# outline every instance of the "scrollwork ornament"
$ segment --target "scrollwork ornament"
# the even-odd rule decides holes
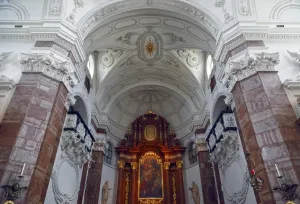
[[[170,166],[170,162],[164,162],[164,168],[165,170],[169,170]]]
[[[177,159],[176,164],[177,169],[182,169],[183,165],[183,161],[182,160],[178,160]]]
[[[137,170],[138,163],[136,162],[131,162],[131,166],[133,170]]]
[[[124,160],[120,160],[119,159],[118,164],[119,169],[124,169],[125,165],[125,161]]]

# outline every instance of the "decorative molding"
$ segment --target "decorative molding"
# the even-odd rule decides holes
[[[168,38],[168,42],[163,42],[166,44],[170,44],[170,45],[174,44],[178,42],[182,43],[186,42],[183,37],[176,36],[175,34],[171,33],[164,33],[162,34]]]
[[[235,103],[233,98],[233,94],[232,93],[228,93],[226,96],[226,98],[224,100],[225,104],[230,107],[231,107],[231,110],[234,110],[235,108]]]
[[[75,105],[76,101],[76,99],[74,97],[74,93],[72,92],[73,93],[68,93],[66,101],[64,105],[67,111],[69,111],[71,107]]]
[[[237,192],[234,192],[233,195],[231,195],[227,192],[225,187],[222,184],[222,192],[223,190],[225,197],[231,202],[229,203],[236,204],[241,204],[245,203],[247,196],[249,188],[250,182],[249,173],[246,169],[244,174],[243,181],[243,185],[241,190]]]
[[[120,160],[119,159],[118,164],[119,169],[124,169],[125,165],[125,161],[124,160]]]
[[[233,20],[234,18],[231,16],[229,14],[225,8],[225,0],[216,0],[215,5],[215,7],[221,8],[224,15],[225,20],[224,23],[226,24]]]
[[[62,8],[62,0],[51,0],[50,3],[49,8],[49,12],[48,10],[49,15],[55,16],[59,16],[61,14]]]
[[[138,39],[136,44],[137,46],[137,55],[139,59],[149,64],[151,64],[160,60],[163,56],[163,41],[160,35],[152,30],[152,27],[147,27],[147,31],[140,35]]]
[[[275,5],[271,12],[270,13],[270,19],[278,20],[282,19],[281,18],[282,13],[289,9],[294,8],[300,9],[300,2],[299,2],[292,0],[286,0],[282,1]]]
[[[291,52],[287,50],[288,54],[293,58],[295,58],[297,63],[300,65],[300,54],[295,52]],[[300,53],[300,50],[299,51]]]
[[[164,164],[164,169],[167,170],[169,170],[170,166],[170,162],[164,162],[163,166]]]
[[[91,161],[91,150],[93,146],[94,142],[94,138],[92,138],[91,133],[87,130],[85,125],[84,125],[82,120],[77,114],[69,113],[67,113],[65,124],[61,139],[61,149],[69,158],[72,161],[76,164],[80,166],[89,161]]]
[[[22,66],[22,72],[40,72],[47,76],[62,82],[64,83],[69,92],[72,92],[73,87],[78,83],[78,80],[76,76],[73,71],[70,67],[70,63],[66,61],[62,62],[54,58],[52,54],[45,55],[43,54],[30,54],[22,53],[20,62]]]
[[[0,3],[0,11],[3,10],[10,10],[14,12],[17,16],[19,21],[20,20],[29,20],[30,18],[29,12],[27,10],[23,5],[15,1],[11,0],[1,0]]]
[[[286,81],[282,84],[288,89],[293,90],[300,90],[300,78],[299,78],[295,80],[290,79],[284,80]]]
[[[104,65],[102,66],[105,70],[105,68],[109,68],[113,66],[118,59],[124,54],[123,50],[107,49],[108,50],[101,51],[100,54],[102,54],[101,61],[101,65]]]
[[[106,141],[105,137],[98,137],[96,140],[96,141],[93,146],[93,151],[100,151],[106,153],[105,150],[105,148],[108,148],[108,143]]]
[[[275,71],[274,67],[279,63],[279,53],[263,53],[265,52],[258,54],[251,54],[247,53],[244,58],[236,62],[231,62],[229,65],[229,70],[225,73],[225,77],[223,78],[222,82],[228,90],[230,93],[234,86],[237,81],[240,81],[246,78],[255,74],[259,71]]]
[[[176,54],[185,61],[187,65],[193,68],[198,69],[198,66],[203,62],[200,57],[199,53],[200,51],[193,49],[181,49],[176,51]]]
[[[67,18],[68,21],[74,24],[75,22],[75,15],[77,11],[78,8],[83,8],[84,6],[83,0],[73,0],[75,8],[72,10],[72,12]]]
[[[12,89],[16,84],[17,83],[13,80],[4,75],[0,75],[0,90],[3,91],[1,90],[7,91]],[[3,93],[0,94],[0,95],[1,96]]]
[[[241,16],[248,16],[250,15],[249,2],[248,0],[240,0],[239,5],[239,9],[238,11]]]
[[[65,157],[61,155],[60,159],[59,164],[55,166],[54,170],[51,177],[52,179],[52,187],[54,195],[55,201],[59,204],[64,204],[69,203],[76,198],[77,195],[79,191],[80,185],[80,177],[78,165],[76,164],[71,160],[70,161],[68,157]],[[77,179],[77,183],[76,186],[75,191],[71,194],[70,195],[65,192],[60,191],[58,178],[58,174],[60,170],[62,165],[65,161],[66,162],[72,167],[73,167],[76,173],[76,177],[73,179]]]
[[[139,34],[140,33],[133,32],[129,32],[127,33],[122,36],[121,36],[116,39],[117,42],[121,42],[128,45],[135,45],[136,43],[137,42],[132,42],[131,39],[133,36],[138,36]]]
[[[195,141],[196,144],[197,152],[208,151],[208,148],[207,143],[204,138],[200,138],[202,139],[196,139],[196,143]]]

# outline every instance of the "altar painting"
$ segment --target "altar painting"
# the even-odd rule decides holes
[[[162,166],[161,162],[158,162],[156,157],[150,156],[149,156],[145,158],[144,157],[143,162],[140,163],[139,174],[139,198],[152,198],[156,199],[159,198],[163,198],[163,192],[162,171]]]

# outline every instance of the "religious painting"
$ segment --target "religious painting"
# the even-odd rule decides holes
[[[152,153],[146,153],[144,157],[140,159],[139,178],[139,198],[142,199],[159,199],[163,198],[163,190],[162,169],[162,164],[161,160],[156,154],[151,152]]]

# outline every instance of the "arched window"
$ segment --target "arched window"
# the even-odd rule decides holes
[[[196,148],[194,144],[194,142],[190,142],[192,143],[189,143],[188,150],[189,159],[190,165],[197,163],[198,160],[197,156],[197,152]]]
[[[207,58],[206,63],[206,68],[207,76],[209,77],[213,68],[214,64],[211,56],[210,54]]]
[[[91,78],[93,78],[94,70],[95,65],[93,56],[91,55],[89,55],[88,62],[87,63],[87,67],[90,74]]]
[[[105,153],[104,162],[110,165],[111,165],[112,161],[112,145],[109,141],[107,146],[105,146]]]

